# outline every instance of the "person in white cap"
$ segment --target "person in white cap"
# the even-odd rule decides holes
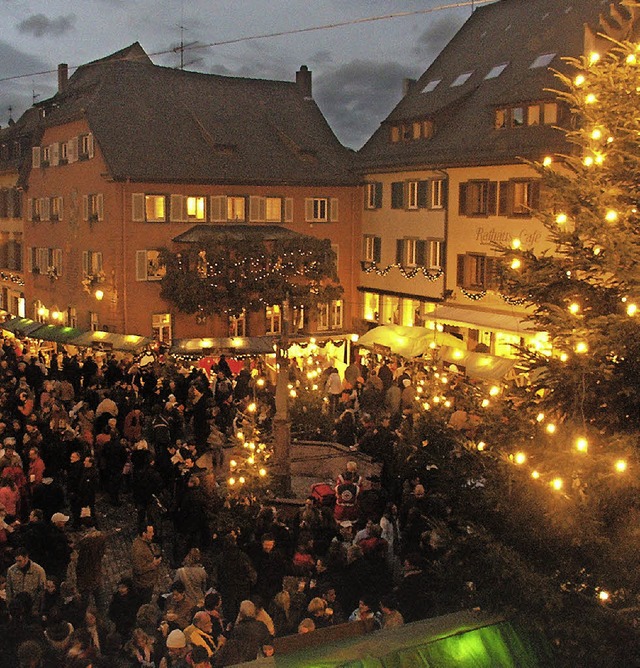
[[[188,664],[186,659],[188,651],[187,643],[185,635],[181,629],[175,629],[168,634],[166,641],[166,651],[159,664],[159,668],[187,668]]]
[[[66,580],[68,566],[71,558],[72,550],[69,540],[65,532],[66,525],[70,517],[60,512],[57,512],[52,515],[47,534],[47,551],[43,566],[45,568],[47,575],[53,575],[61,581]]]

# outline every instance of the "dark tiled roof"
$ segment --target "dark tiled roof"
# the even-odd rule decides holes
[[[239,241],[245,240],[252,241],[276,241],[284,239],[306,238],[308,236],[276,225],[226,224],[224,225],[197,225],[172,239],[174,242],[187,243],[199,243],[229,239]]]
[[[357,181],[352,171],[353,153],[340,144],[314,101],[305,98],[295,83],[195,73],[156,66],[147,62],[137,52],[131,57],[108,58],[80,68],[70,79],[66,90],[51,100],[58,106],[48,116],[50,124],[57,124],[84,113],[106,160],[111,176],[117,180],[217,183],[348,185]]]
[[[540,54],[555,53],[550,68],[563,70],[562,56],[580,56],[584,51],[584,23],[598,30],[600,13],[607,11],[610,0],[502,0],[477,9],[360,151],[359,157],[364,168],[369,170],[416,166],[443,166],[505,163],[521,157],[539,158],[543,150],[554,152],[567,149],[561,132],[548,126],[524,127],[508,130],[493,130],[494,109],[499,106],[555,98],[547,89],[558,89],[561,84],[547,67],[531,69],[530,65]],[[431,139],[394,143],[389,142],[390,126],[395,123],[425,118],[434,120],[435,134]],[[485,80],[491,68],[505,63],[509,64],[497,78]],[[451,83],[460,75],[468,72],[473,73],[464,84],[451,88]],[[429,82],[442,80],[432,92],[422,92]]]

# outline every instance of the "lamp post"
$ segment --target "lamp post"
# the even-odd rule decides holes
[[[282,320],[281,335],[279,339],[276,358],[277,366],[276,389],[275,393],[276,411],[273,422],[274,450],[274,476],[279,493],[286,497],[291,496],[291,466],[290,459],[291,425],[289,414],[288,370],[288,348],[289,300],[287,295],[283,301],[281,314]]]

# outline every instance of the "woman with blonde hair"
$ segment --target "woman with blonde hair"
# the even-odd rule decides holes
[[[183,566],[176,571],[176,581],[182,582],[185,587],[185,594],[188,600],[195,606],[202,606],[207,588],[207,574],[202,564],[201,554],[199,548],[192,548],[188,553],[183,561]]]
[[[156,665],[156,658],[154,648],[154,642],[153,638],[140,628],[133,629],[131,640],[125,646],[125,650],[132,659],[132,665],[138,668],[151,668]]]
[[[276,594],[269,606],[269,613],[273,621],[275,629],[275,636],[280,637],[288,635],[294,632],[296,619],[295,621],[291,608],[291,596],[288,591],[282,590]]]

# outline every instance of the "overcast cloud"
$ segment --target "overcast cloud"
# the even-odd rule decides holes
[[[181,57],[187,69],[236,76],[292,80],[302,63],[312,69],[314,96],[339,139],[350,147],[359,148],[400,100],[403,78],[419,76],[471,13],[470,7],[444,9],[423,14],[363,22],[356,20],[368,17],[392,15],[446,6],[447,0],[247,0],[81,0],[72,4],[65,0],[0,0],[0,21],[4,28],[0,45],[0,125],[8,121],[10,105],[15,119],[32,104],[33,99],[43,100],[55,93],[57,63],[68,62],[71,71],[80,64],[103,57],[138,40],[157,65],[180,67],[180,42],[186,45]],[[254,36],[350,21],[352,25],[253,40]]]

